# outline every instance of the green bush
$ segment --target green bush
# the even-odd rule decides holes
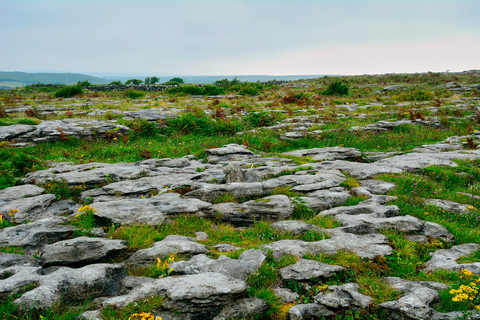
[[[55,93],[55,97],[59,97],[68,98],[75,96],[79,94],[83,94],[83,92],[84,92],[81,84],[75,84],[77,85],[64,86],[66,87],[62,88]]]
[[[127,85],[131,84],[138,85],[143,83],[143,81],[139,79],[130,79],[126,81],[125,84]]]
[[[110,85],[122,85],[122,82],[117,80],[118,81],[113,81],[108,84]]]
[[[322,95],[333,96],[339,96],[348,95],[349,91],[349,87],[346,85],[341,81],[335,81],[331,83],[330,83],[326,89],[321,92]]]
[[[144,97],[146,93],[144,92],[132,89],[128,89],[123,93],[127,98],[134,99],[138,99]]]
[[[133,131],[133,135],[143,137],[147,137],[156,135],[159,133],[159,129],[158,124],[154,122],[150,122],[144,119],[136,119],[133,121],[126,121],[124,124],[131,128]]]
[[[86,87],[94,85],[87,80],[84,81],[83,81],[80,82],[80,81],[77,83],[83,87]]]

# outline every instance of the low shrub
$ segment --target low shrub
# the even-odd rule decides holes
[[[321,92],[322,95],[333,96],[341,96],[348,95],[349,91],[349,87],[346,85],[341,81],[333,81],[333,82],[329,84],[327,88]]]
[[[83,94],[83,92],[84,92],[81,84],[75,84],[77,85],[64,86],[66,87],[59,89],[61,90],[56,91],[54,96],[58,98],[60,97],[65,98],[69,98],[75,96],[79,94]]]
[[[203,95],[220,95],[225,94],[225,89],[217,86],[211,85],[197,86],[193,85],[189,85],[187,86],[181,86],[172,88],[166,91],[169,93],[178,94]]]
[[[138,99],[144,97],[146,93],[144,92],[132,89],[128,89],[122,94],[126,97],[130,99]]]

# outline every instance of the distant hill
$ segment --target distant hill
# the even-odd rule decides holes
[[[79,81],[83,81],[87,80],[93,84],[102,84],[109,83],[109,80],[88,75],[73,73],[36,73],[14,72],[4,72],[0,71],[0,88],[13,88],[30,84],[38,83],[53,84],[74,84]]]

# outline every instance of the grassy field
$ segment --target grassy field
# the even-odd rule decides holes
[[[180,90],[173,92],[142,93],[134,100],[119,92],[86,92],[71,98],[55,98],[54,92],[28,87],[0,92],[0,125],[37,124],[45,120],[81,117],[88,119],[115,120],[131,128],[130,135],[96,136],[90,141],[66,137],[55,142],[38,144],[21,148],[12,147],[8,142],[0,142],[0,189],[18,185],[27,172],[48,168],[51,162],[67,162],[75,164],[94,162],[118,163],[139,161],[151,158],[174,158],[192,154],[198,160],[206,159],[205,150],[231,143],[241,144],[266,157],[279,155],[283,152],[304,149],[340,146],[357,148],[362,152],[411,152],[415,147],[440,142],[449,137],[470,135],[480,130],[480,90],[457,91],[437,87],[452,82],[462,85],[480,84],[480,73],[427,73],[423,74],[396,74],[369,76],[328,77],[295,81],[285,85],[244,83],[224,86],[222,93],[232,97],[193,96]],[[326,285],[358,282],[361,293],[371,296],[375,300],[370,309],[359,312],[345,311],[335,319],[384,319],[375,305],[398,298],[400,294],[381,280],[388,276],[419,281],[437,281],[457,287],[463,282],[460,273],[443,271],[425,272],[424,267],[433,251],[465,243],[480,243],[480,161],[457,161],[458,167],[431,166],[422,170],[399,174],[385,174],[375,178],[395,183],[397,187],[388,194],[399,197],[391,203],[398,206],[402,215],[409,215],[445,226],[455,237],[454,244],[431,238],[428,243],[409,242],[401,231],[381,230],[389,239],[394,252],[385,258],[363,259],[350,252],[339,252],[334,255],[310,255],[305,258],[346,267],[346,271],[330,280]],[[231,225],[219,221],[180,216],[171,224],[158,227],[146,226],[104,226],[110,238],[127,240],[130,250],[123,256],[115,257],[111,262],[121,262],[135,250],[146,248],[172,234],[190,236],[199,231],[205,231],[209,237],[206,244],[228,243],[243,249],[226,255],[236,258],[245,250],[282,239],[321,240],[328,236],[311,232],[301,236],[275,231],[266,220],[240,231]],[[265,299],[270,305],[270,311],[262,319],[288,319],[288,309],[295,304],[313,302],[313,297],[327,287],[313,281],[309,288],[292,281],[283,285],[301,295],[293,304],[282,304],[271,289],[282,281],[277,270],[298,261],[293,257],[275,258],[269,254],[262,267],[248,279],[249,295]],[[79,115],[97,110],[159,109],[166,111],[176,109],[181,110],[177,118],[154,122],[123,120],[123,114],[110,112],[100,116]],[[95,307],[94,301],[86,301],[80,305],[70,302],[60,303],[52,308],[23,315],[26,319],[76,319],[81,312]],[[319,218],[297,198],[297,194],[287,188],[275,190],[274,194],[285,194],[296,200],[294,218],[325,228],[335,228],[340,225],[334,218]],[[133,313],[150,312],[163,303],[162,297],[158,297],[121,309],[105,308],[102,319],[128,319]],[[388,131],[350,131],[353,126],[363,126],[383,120],[403,120],[435,121],[439,126],[405,124]],[[468,204],[471,208],[468,214],[458,215],[424,203],[423,198],[434,198]],[[284,134],[294,128],[265,128],[280,123],[296,123],[306,116],[311,126],[302,130],[303,137],[293,140],[285,139]],[[434,307],[441,312],[470,310],[464,303],[453,302],[451,293],[441,292],[441,301]],[[24,106],[40,109],[46,106],[69,109],[70,114],[29,114],[4,111]],[[0,304],[0,319],[19,319],[11,297]],[[59,183],[46,191],[55,193],[61,198],[77,199],[78,193]],[[166,271],[153,263],[149,268],[128,271],[131,275],[157,277]],[[73,222],[87,234],[97,224],[89,212]],[[351,177],[342,186],[350,189],[358,185],[358,181]],[[464,258],[463,262],[480,261],[479,252]],[[476,142],[463,138],[462,142],[470,149],[477,148]],[[403,85],[403,89],[388,91],[381,89],[390,85]],[[357,196],[350,199],[348,205],[354,205],[365,199]],[[5,252],[19,252],[20,248],[0,248]],[[298,165],[309,160],[291,157]],[[212,250],[210,256],[218,259],[219,253]]]

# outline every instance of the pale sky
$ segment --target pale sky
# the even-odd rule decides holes
[[[367,0],[264,0],[214,0],[210,1],[124,0],[0,0],[0,71],[102,72],[205,75],[259,75],[358,74],[393,73],[480,69],[480,0],[406,0],[402,1],[392,0],[375,1]]]

